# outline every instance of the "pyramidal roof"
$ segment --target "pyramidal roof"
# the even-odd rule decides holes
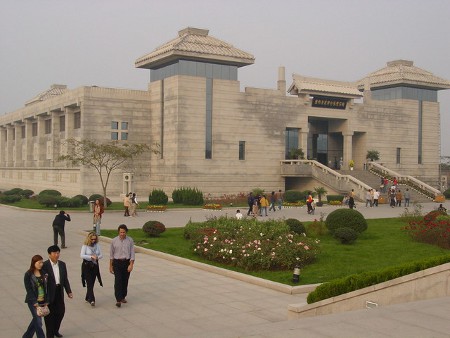
[[[436,76],[430,72],[414,66],[413,61],[403,60],[394,60],[396,61],[387,62],[387,67],[383,68],[368,75],[363,79],[358,82],[358,88],[363,91],[365,83],[369,84],[371,89],[396,86],[402,85],[433,89],[437,90],[444,89],[450,89],[450,81],[441,78]]]
[[[348,82],[328,80],[321,79],[303,76],[297,74],[293,74],[293,82],[288,90],[289,93],[293,95],[305,94],[314,95],[319,95],[339,97],[348,98],[354,98],[363,97],[362,93],[358,90],[356,82]]]
[[[247,65],[253,64],[255,59],[253,55],[236,48],[230,44],[208,35],[209,30],[188,27],[178,32],[178,37],[155,49],[154,51],[139,58],[135,62],[135,67],[140,68],[155,69],[167,64],[169,64],[179,59],[189,60],[204,61],[215,63],[233,65],[240,67]]]
[[[41,102],[53,97],[58,96],[67,92],[67,86],[65,85],[53,84],[49,89],[39,94],[35,97],[25,103],[25,107],[31,105],[35,103]]]

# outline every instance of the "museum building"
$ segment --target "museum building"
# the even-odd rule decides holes
[[[347,169],[352,160],[356,171],[365,167],[367,150],[378,150],[382,165],[404,175],[410,175],[430,184],[439,181],[440,143],[440,115],[438,91],[450,88],[450,82],[414,65],[412,61],[397,60],[355,82],[346,82],[313,78],[295,74],[287,87],[284,67],[279,67],[275,89],[247,88],[241,91],[238,79],[238,69],[255,63],[254,56],[210,35],[208,30],[189,27],[180,31],[177,37],[136,60],[135,67],[150,70],[150,81],[147,90],[118,89],[90,86],[69,89],[63,85],[54,85],[15,111],[0,116],[0,190],[21,187],[38,192],[44,189],[57,189],[67,196],[96,194],[102,191],[97,172],[91,168],[71,166],[57,159],[67,152],[66,139],[91,139],[97,142],[159,143],[159,154],[148,153],[119,171],[113,172],[107,195],[116,200],[123,192],[134,191],[145,197],[154,189],[163,189],[169,196],[176,187],[195,187],[212,196],[247,192],[257,187],[269,191],[281,189],[308,189],[317,184],[312,177],[283,177],[280,169],[285,159],[291,159],[295,149],[302,149],[306,157],[335,170]],[[328,191],[342,192],[328,184]]]

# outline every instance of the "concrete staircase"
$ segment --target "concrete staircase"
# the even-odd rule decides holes
[[[354,171],[346,170],[339,170],[340,173],[344,175],[350,175],[363,182],[374,189],[378,189],[380,192],[380,183],[381,185],[380,179],[381,180],[379,176],[367,170],[352,170]],[[400,184],[399,188],[403,194],[408,187],[411,194],[410,204],[415,202],[418,203],[430,202],[432,199],[424,195],[419,193],[410,187],[406,185]],[[388,202],[388,194],[383,192],[380,196],[384,198]],[[390,181],[388,187],[392,186],[392,181]]]

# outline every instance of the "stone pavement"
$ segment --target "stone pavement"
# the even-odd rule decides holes
[[[66,299],[66,314],[60,331],[67,337],[291,337],[450,337],[450,297],[355,311],[339,314],[293,320],[287,320],[287,305],[304,301],[307,295],[290,295],[162,259],[149,255],[137,253],[135,267],[130,279],[128,302],[119,309],[114,306],[113,279],[108,270],[109,246],[106,242],[101,243],[104,256],[100,266],[105,287],[95,286],[96,308],[84,303],[85,289],[81,288],[79,251],[84,238],[80,231],[91,228],[91,213],[75,212],[71,214],[73,221],[66,225],[66,244],[69,248],[61,251],[61,259],[67,263],[74,299]],[[0,205],[0,224],[2,231],[0,242],[3,272],[0,276],[0,338],[21,337],[31,319],[31,315],[24,301],[23,275],[29,266],[31,258],[35,253],[47,257],[46,249],[52,242],[51,222],[56,212],[23,210]],[[169,227],[183,226],[190,220],[201,221],[212,215],[234,215],[235,208],[216,212],[184,209],[162,213],[141,213],[136,218],[124,218],[122,212],[106,212],[102,227],[116,229],[120,223],[126,223],[130,228],[141,227],[146,220],[160,220]],[[317,208],[316,215],[307,215],[305,209],[284,209],[266,217],[295,217],[305,221],[320,217],[320,212],[327,214],[337,207]],[[377,208],[357,207],[367,218],[394,217],[403,212],[403,208],[392,208],[384,205]],[[428,211],[437,207],[436,203],[426,203],[423,211]],[[450,211],[450,203],[446,201],[445,205]]]

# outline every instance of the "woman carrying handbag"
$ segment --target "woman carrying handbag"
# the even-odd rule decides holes
[[[87,236],[85,241],[81,249],[80,257],[83,259],[81,268],[82,272],[81,276],[82,280],[83,287],[87,286],[87,290],[85,299],[91,306],[95,306],[95,296],[93,291],[96,278],[98,278],[99,284],[103,287],[102,283],[98,261],[99,259],[103,258],[100,246],[98,243],[98,235],[94,232],[90,232]]]
[[[44,332],[42,328],[42,317],[49,314],[47,296],[47,275],[44,275],[41,271],[43,264],[43,258],[39,255],[32,256],[30,267],[24,276],[24,284],[26,291],[26,296],[25,301],[29,308],[32,315],[32,319],[26,331],[23,336],[23,338],[32,338],[36,332],[37,338],[45,338]]]

